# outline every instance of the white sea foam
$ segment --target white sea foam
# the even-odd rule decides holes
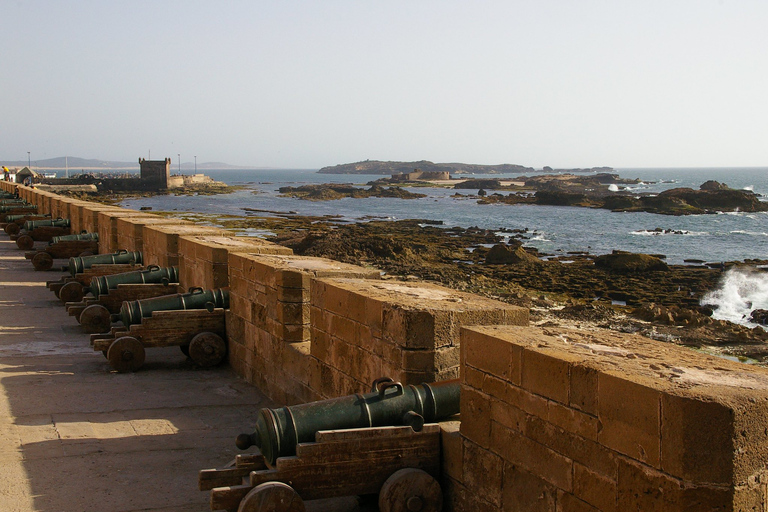
[[[718,288],[704,295],[701,300],[702,305],[714,306],[714,318],[751,326],[756,325],[747,321],[753,309],[768,309],[768,274],[742,268],[734,268],[726,272],[721,279]]]
[[[611,184],[608,186],[608,190],[612,192],[617,192],[619,191],[619,187],[615,184]]]

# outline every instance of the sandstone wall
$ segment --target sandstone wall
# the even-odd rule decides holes
[[[766,466],[768,459],[768,371],[633,335],[533,328],[473,327],[462,332],[462,418],[459,441],[453,433],[452,464],[448,465],[454,499],[465,510],[598,510],[602,511],[765,510]]]
[[[230,308],[226,314],[229,363],[240,376],[255,384],[280,405],[367,391],[374,377],[388,376],[406,383],[461,377],[462,420],[442,423],[443,482],[447,511],[618,511],[739,510],[766,511],[768,473],[768,371],[628,334],[528,327],[527,311],[507,304],[425,283],[381,280],[377,271],[323,259],[294,256],[286,249],[264,241],[234,237],[224,230],[182,223],[166,224],[160,216],[66,199],[20,185],[19,194],[39,206],[41,213],[69,214],[73,231],[97,231],[103,238],[99,252],[110,252],[120,244],[143,249],[145,264],[179,265],[184,287],[230,287]],[[0,182],[3,190],[13,190],[15,184]]]

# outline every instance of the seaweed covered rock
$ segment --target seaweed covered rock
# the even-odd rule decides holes
[[[485,264],[513,264],[539,262],[540,260],[535,256],[529,253],[520,245],[512,247],[502,244],[495,244],[488,252],[485,259]]]
[[[651,255],[638,253],[632,253],[621,251],[613,251],[613,253],[599,256],[595,258],[594,262],[595,266],[612,271],[623,272],[669,271],[669,266],[659,258]]]

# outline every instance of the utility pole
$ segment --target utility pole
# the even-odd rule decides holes
[[[181,163],[180,158],[180,154],[177,154],[178,158],[178,166],[179,174],[181,174],[180,169],[180,165]]]

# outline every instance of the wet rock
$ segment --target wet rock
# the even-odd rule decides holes
[[[516,264],[526,262],[530,263],[539,261],[538,258],[530,254],[521,246],[511,247],[501,244],[495,244],[488,252],[485,257],[485,264]]]
[[[669,266],[659,258],[648,254],[632,253],[620,251],[614,251],[613,253],[596,257],[594,261],[595,266],[617,272],[636,272],[659,271],[669,271]]]
[[[716,190],[726,190],[730,188],[727,184],[721,183],[714,180],[708,180],[700,186],[700,190],[709,190],[707,191]]]
[[[751,322],[763,325],[768,325],[768,310],[764,309],[756,309],[752,311],[748,320]]]

